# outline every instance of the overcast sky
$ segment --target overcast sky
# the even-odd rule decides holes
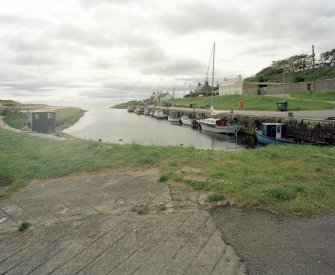
[[[335,48],[335,1],[317,0],[302,1],[296,0],[236,0],[232,1],[220,0],[64,0],[0,0],[0,98],[28,98],[32,100],[71,100],[98,99],[116,101],[147,98],[154,90],[173,90],[174,85],[179,94],[185,90],[194,89],[199,81],[204,82],[213,43],[216,42],[215,79],[220,83],[224,77],[232,78],[241,73],[243,78],[253,75],[273,61],[302,53],[311,53],[311,45],[315,44],[316,54]]]

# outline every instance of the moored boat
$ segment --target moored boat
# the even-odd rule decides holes
[[[182,123],[182,124],[190,126],[192,125],[192,119],[188,117],[190,116],[183,115],[183,117],[182,115],[180,119]]]
[[[144,107],[142,106],[138,106],[134,111],[135,113],[139,115],[143,115],[144,113]]]
[[[156,110],[153,115],[154,118],[159,119],[167,119],[168,117],[167,113],[166,115],[162,110]]]
[[[208,119],[203,119],[199,120],[199,123],[201,127],[201,129],[209,132],[227,134],[235,134],[239,132],[241,127],[234,123],[235,124],[230,124],[226,119],[214,118],[206,118]]]
[[[180,124],[181,122],[179,117],[169,116],[168,117],[168,121],[172,123],[173,124]]]
[[[144,109],[144,116],[149,116],[150,114],[150,109],[147,105]]]
[[[135,112],[133,111],[137,108],[134,106],[130,105],[127,107],[127,111],[130,112]]]
[[[181,124],[180,116],[179,118],[177,114],[177,113],[174,112],[170,112],[168,116],[168,121],[173,124]]]
[[[264,145],[277,144],[296,144],[294,140],[294,139],[285,137],[286,133],[286,125],[281,123],[262,123],[262,130],[255,130],[256,138],[257,138],[257,142]]]

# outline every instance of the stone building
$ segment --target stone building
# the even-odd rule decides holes
[[[224,79],[223,83],[219,86],[219,95],[239,94],[241,94],[243,93],[243,83],[244,83],[241,75],[238,75],[237,78],[234,78],[230,79],[224,78]]]

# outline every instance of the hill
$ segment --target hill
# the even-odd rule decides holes
[[[313,80],[313,55],[302,54],[289,57],[283,60],[275,61],[272,62],[271,66],[267,67],[263,69],[254,76],[245,79],[246,82],[283,82],[283,78],[284,76],[284,81],[289,83],[298,82],[309,81]],[[315,80],[327,79],[335,78],[335,49],[322,53],[318,56],[314,58],[315,66]]]

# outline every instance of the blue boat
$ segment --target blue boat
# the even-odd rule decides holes
[[[267,145],[274,144],[296,144],[294,140],[294,139],[284,137],[286,133],[286,125],[281,123],[262,123],[262,130],[255,130],[256,137],[259,144]]]

